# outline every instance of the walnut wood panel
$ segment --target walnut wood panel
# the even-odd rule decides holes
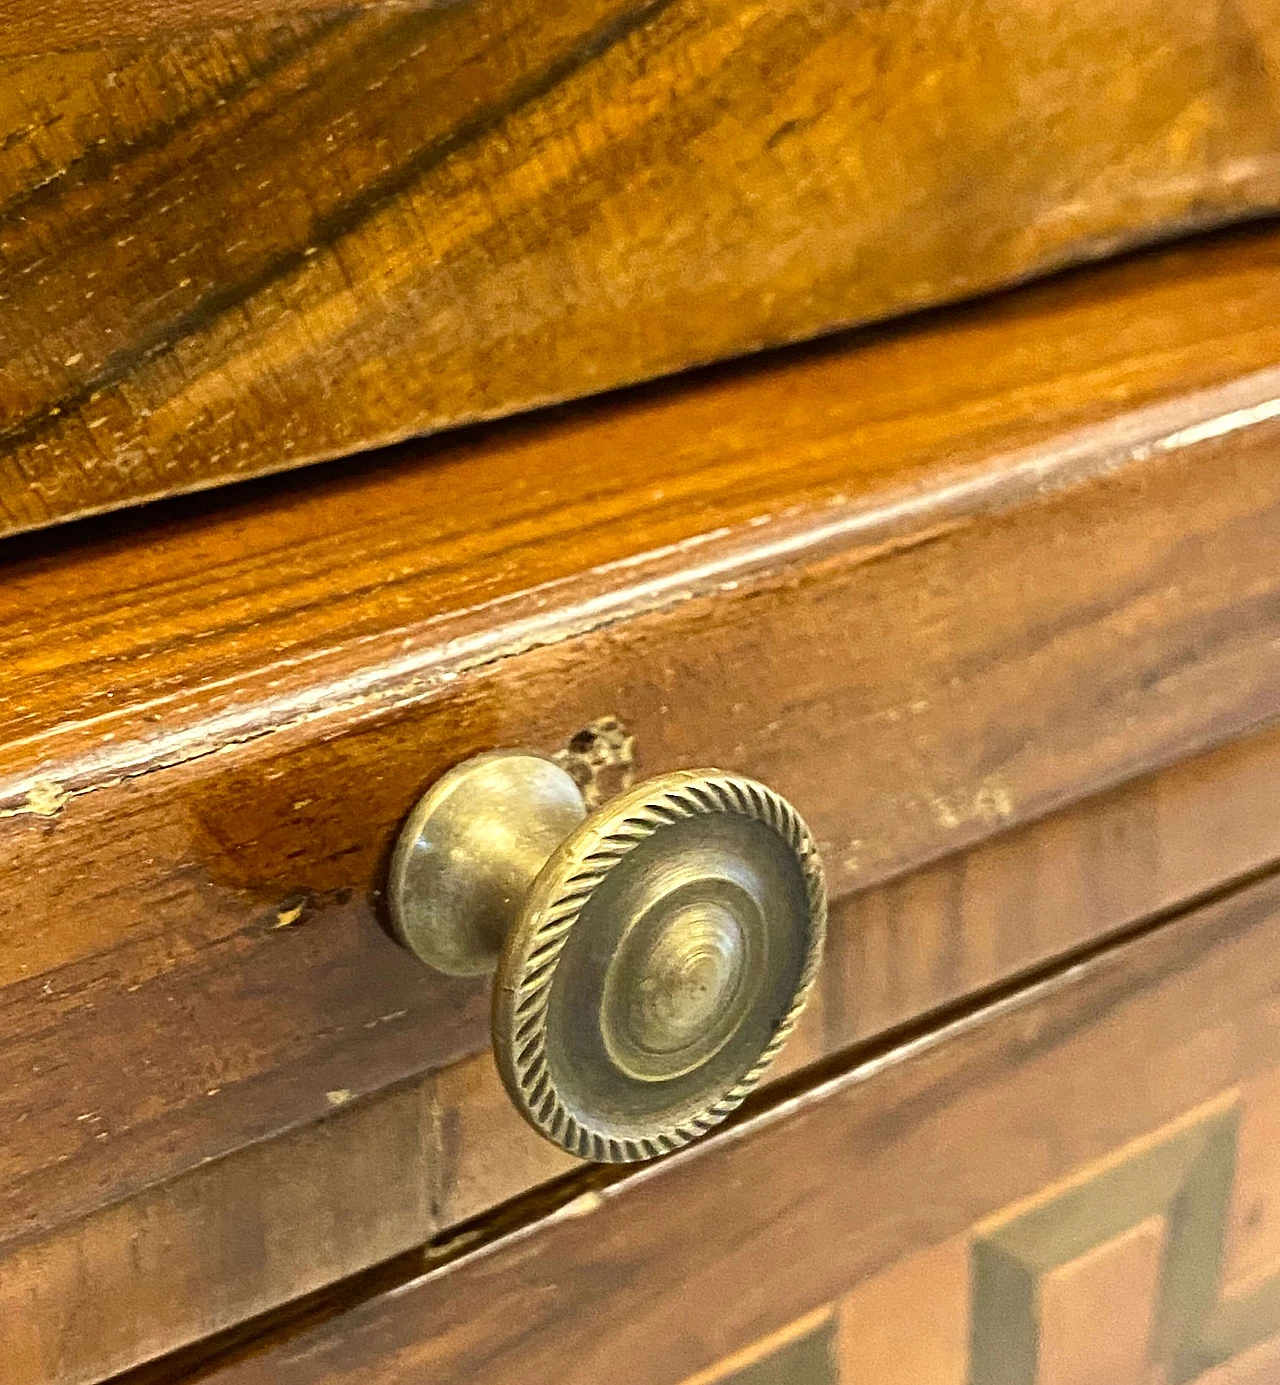
[[[455,1381],[589,1382],[622,1377],[646,1385],[692,1380],[843,1382],[1092,1382],[1264,1378],[1258,1357],[1276,1360],[1270,1339],[1280,1333],[1280,1247],[1273,1239],[1267,1273],[1242,1286],[1225,1273],[1234,1236],[1233,1199],[1264,1210],[1280,1198],[1280,1183],[1251,1180],[1237,1156],[1246,1124],[1275,1119],[1264,1104],[1280,1065],[1280,883],[1271,877],[954,1024],[862,1062],[846,1073],[650,1170],[585,1193],[557,1214],[360,1304],[186,1375],[227,1385]],[[1246,1237],[1269,1218],[1260,1209],[1242,1223]],[[1102,1324],[1087,1306],[1100,1297],[1108,1306]]]
[[[1280,1184],[1262,1179],[1239,1157],[1246,1127],[1275,1122],[1275,1074],[1195,1109],[978,1224],[969,1232],[907,1257],[832,1303],[688,1379],[683,1385],[748,1385],[758,1379],[805,1385],[993,1385],[1172,1385],[1176,1382],[1228,1385],[1273,1381],[1280,1364],[1280,1248],[1271,1237],[1269,1273],[1246,1287],[1234,1281],[1228,1260],[1241,1229],[1230,1220],[1233,1202],[1246,1202],[1255,1221],[1280,1198]]]
[[[486,1067],[484,987],[431,977],[378,930],[382,862],[398,822],[424,784],[462,756],[503,742],[559,749],[602,783],[707,760],[764,777],[795,798],[823,841],[837,895],[872,884],[1273,718],[1280,702],[1276,582],[1277,240],[1264,233],[1162,254],[872,337],[472,435],[307,486],[288,479],[114,526],[26,539],[10,547],[0,594],[0,692],[3,696],[0,1046],[6,1058],[0,1224],[6,1281],[38,1296],[41,1312],[16,1317],[38,1340],[8,1354],[79,1380],[133,1363],[390,1256],[558,1171],[520,1140]],[[1277,856],[1274,744],[1267,736],[1132,809],[1042,831],[1025,853],[923,878],[852,906],[802,1061],[993,982]],[[373,1147],[360,1196],[332,1205],[280,1171],[312,1166],[312,1188],[341,1187]],[[1118,835],[1136,863],[1094,894]],[[1028,890],[1044,925],[1026,925]]]
[[[452,1017],[422,971],[364,920],[320,912],[305,924],[263,928],[256,950],[229,964],[216,955],[197,968],[173,967],[114,1003],[103,986],[89,990],[98,1012],[63,1022],[22,1047],[21,1060],[55,1074],[57,1106],[24,1119],[21,1097],[8,1101],[7,1216],[25,1211],[31,1230],[0,1245],[0,1280],[25,1312],[0,1314],[0,1344],[13,1382],[89,1379],[209,1333],[397,1253],[576,1167],[575,1162],[534,1135],[512,1109],[487,1053],[431,1072],[450,1039],[441,1022],[453,1018],[452,1042],[484,1043],[484,1018],[476,1006]],[[1280,734],[1270,733],[985,843],[909,878],[842,902],[833,915],[831,952],[818,995],[781,1068],[783,1074],[1136,920],[1280,854]],[[1276,1164],[1263,1126],[1243,1144],[1264,1178]],[[155,1029],[176,1011],[182,1023],[163,1031],[177,1051],[167,1059]],[[1245,1252],[1240,1275],[1259,1272],[1259,1255]],[[101,1063],[103,1035],[109,1035],[113,1061]]]
[[[1250,1084],[1139,1138],[947,1242],[907,1257],[829,1305],[687,1379],[684,1385],[748,1385],[758,1379],[804,1385],[989,1385],[1168,1385],[1195,1380],[1203,1385],[1233,1385],[1274,1380],[1280,1359],[1280,1317],[1277,1293],[1240,1291],[1222,1267],[1234,1234],[1228,1214],[1233,1194],[1258,1207],[1275,1203],[1280,1190],[1274,1182],[1259,1182],[1238,1160],[1242,1126],[1258,1118],[1274,1120],[1268,1092]],[[1242,1298],[1255,1304],[1248,1327],[1232,1322]],[[1272,1260],[1269,1278],[1280,1280],[1280,1259]]]
[[[1275,0],[1109,0],[1084,7],[1018,0],[908,0],[853,6],[814,0],[473,0],[449,4],[266,4],[221,0],[203,24],[196,8],[3,0],[0,16],[0,170],[0,533],[304,462],[654,376],[700,362],[959,297],[1135,243],[1280,204],[1280,11]]]
[[[872,890],[846,897],[833,912],[826,960],[815,999],[779,1063],[777,1077],[886,1032],[1170,908],[1228,878],[1242,876],[1280,857],[1280,734],[1274,732],[1202,757],[1000,836]],[[515,1113],[487,1052],[439,1071],[432,1085],[432,1109],[439,1136],[432,1150],[432,1203],[445,1227],[465,1221],[576,1167],[574,1161],[533,1134]],[[1280,1184],[1280,1148],[1261,1127],[1247,1142],[1246,1156]],[[1280,1085],[1265,1108],[1280,1112]]]

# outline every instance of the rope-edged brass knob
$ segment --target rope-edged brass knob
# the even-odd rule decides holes
[[[573,777],[547,758],[519,751],[499,751],[471,759],[443,776],[409,815],[393,856],[389,894],[392,918],[400,939],[428,964],[456,976],[496,971],[491,1027],[498,1066],[511,1099],[545,1137],[582,1158],[611,1162],[651,1158],[696,1139],[729,1114],[759,1080],[795,1025],[813,984],[825,935],[826,897],[818,851],[803,820],[785,799],[757,782],[711,769],[662,775],[622,794],[589,815]]]

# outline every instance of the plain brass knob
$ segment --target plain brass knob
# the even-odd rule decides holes
[[[761,1077],[794,1026],[812,987],[825,935],[826,899],[821,863],[809,829],[787,801],[755,781],[709,769],[662,775],[618,796],[590,815],[572,776],[548,759],[525,752],[499,751],[471,759],[440,778],[410,814],[393,855],[389,894],[392,919],[401,940],[426,963],[455,976],[496,972],[491,1024],[497,1064],[511,1098],[530,1123],[547,1138],[580,1157],[613,1163],[654,1157],[696,1139],[731,1112]]]

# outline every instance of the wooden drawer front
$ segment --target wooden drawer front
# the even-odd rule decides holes
[[[87,1150],[72,1163],[81,1197],[45,1234],[10,1237],[0,1273],[0,1352],[8,1385],[91,1379],[240,1322],[394,1256],[375,1276],[417,1274],[424,1242],[475,1236],[474,1223],[488,1214],[528,1219],[519,1200],[543,1184],[536,1197],[562,1198],[561,1181],[582,1166],[537,1136],[515,1112],[486,1051],[359,1094],[335,1085],[330,1063],[351,1061],[347,1048],[384,1028],[402,1045],[412,1031],[386,1016],[388,1006],[417,1005],[423,1027],[451,1019],[414,964],[376,932],[389,957],[370,990],[362,967],[341,980],[365,997],[359,1019],[300,995],[307,969],[219,980],[216,971],[199,972],[211,992],[203,1010],[172,967],[166,993],[181,1004],[188,1052],[171,1059],[171,1071],[218,1058],[211,1039],[228,1036],[223,1063],[246,1062],[244,1039],[236,1047],[237,988],[266,985],[282,1021],[306,1012],[319,1031],[343,1019],[333,1042],[281,1058],[233,1104],[236,1092],[197,1090],[204,1101],[160,1128],[200,1138],[199,1115],[232,1112],[267,1125],[257,1139],[241,1138],[223,1155],[115,1199],[84,1189],[84,1170],[121,1179],[119,1148],[138,1158],[114,1107],[85,1105],[76,1086],[55,1111],[74,1103]],[[1183,899],[1216,890],[1225,875],[1248,876],[1280,857],[1280,732],[1275,730],[1098,797],[836,905],[819,990],[773,1078],[787,1088],[813,1080],[813,1063],[885,1037],[1052,958],[1166,914]],[[125,1031],[98,991],[102,1013],[83,1039],[56,1033],[24,1050],[35,1065],[99,1034],[110,1035],[115,1062],[78,1078],[106,1088],[118,1073],[159,1060],[154,1033]],[[319,1085],[324,1114],[291,1127],[271,1126],[289,1086]],[[345,969],[315,951],[329,987]],[[11,1131],[11,1150],[19,1153],[28,1119]],[[389,999],[384,988],[402,969],[401,991]],[[307,941],[291,924],[276,937]],[[230,1011],[214,1029],[207,1011]],[[109,1299],[95,1291],[101,1281],[113,1284]]]
[[[96,1380],[225,1329],[423,1246],[569,1167],[512,1112],[489,1062],[486,984],[427,971],[383,931],[387,852],[415,798],[455,762],[502,744],[572,757],[591,791],[705,762],[766,781],[795,801],[821,841],[834,901],[829,959],[805,1031],[787,1054],[794,1070],[1012,980],[1279,859],[1280,707],[1280,470],[1280,237],[1263,229],[1146,257],[878,334],[410,451],[382,471],[275,479],[226,498],[21,539],[8,548],[0,594],[0,1047],[10,1078],[0,1095],[0,1352],[10,1385]]]
[[[641,1385],[916,1385],[1128,1385],[1136,1381],[1264,1381],[1280,1367],[1280,885],[1273,875],[930,1034],[866,1057],[849,1071],[667,1162],[616,1182],[588,1176],[576,1197],[544,1221],[276,1340],[266,1339],[202,1368],[216,1385],[428,1385],[432,1382],[590,1382],[623,1378]]]
[[[1010,0],[899,0],[878,4],[719,0],[276,0],[220,0],[215,6],[8,0],[0,11],[0,533],[281,468],[601,389],[944,300],[1280,203],[1280,8],[1275,0],[1235,0],[1221,24],[1204,0],[1114,0],[1086,5]]]
[[[1160,1385],[1197,1381],[1205,1385],[1262,1385],[1280,1377],[1280,1246],[1276,1210],[1280,1200],[1280,1161],[1273,1146],[1280,1110],[1280,1070],[1270,1071],[986,1218],[965,1233],[903,1259],[834,1301],[684,1380],[684,1385],[1100,1385]]]

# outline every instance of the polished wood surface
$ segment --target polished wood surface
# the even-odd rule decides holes
[[[1280,205],[1280,15],[1277,0],[1115,0],[1083,6],[991,0],[842,5],[812,0],[581,0],[329,5],[223,0],[212,6],[0,0],[0,533],[332,456],[468,420],[516,411],[1007,284],[1074,261]]]
[[[1273,731],[1112,791],[863,893],[848,896],[833,912],[824,971],[810,1009],[772,1076],[780,1078],[984,991],[1144,921],[1151,921],[1184,903],[1280,858],[1280,733]],[[433,1078],[433,1107],[440,1139],[433,1149],[433,1205],[445,1227],[468,1221],[575,1167],[574,1162],[532,1134],[510,1107],[488,1052],[446,1067]]]
[[[623,1378],[641,1385],[693,1382],[913,1385],[1050,1385],[1267,1379],[1280,1329],[1280,1171],[1270,1137],[1280,1105],[1280,883],[1273,875],[920,1038],[864,1057],[849,1070],[640,1174],[584,1187],[555,1214],[353,1306],[172,1375],[230,1385],[422,1385],[456,1381],[568,1385]]]
[[[193,1340],[392,1256],[561,1172],[500,1101],[486,1059],[485,988],[428,974],[379,930],[381,871],[396,827],[421,788],[466,754],[507,743],[563,752],[610,781],[708,761],[766,779],[795,800],[823,843],[837,896],[865,888],[1274,719],[1280,694],[1276,616],[1279,242],[1264,232],[1162,253],[913,325],[471,434],[359,468],[12,543],[0,593],[3,717],[0,1045],[13,1078],[1,1098],[0,1284],[18,1307],[0,1315],[14,1382],[90,1379]],[[1269,734],[1135,792],[1134,807],[1041,826],[1004,870],[997,854],[844,904],[823,998],[794,1065],[1013,976],[1277,857],[1275,744]]]
[[[753,774],[795,799],[823,842],[836,895],[867,884],[1268,720],[1280,705],[1280,664],[1272,624],[1280,480],[1272,463],[1280,422],[1280,235],[1269,232],[1151,256],[916,324],[409,449],[370,474],[355,464],[323,481],[293,479],[9,546],[0,564],[0,838],[21,888],[0,889],[0,980],[15,981],[178,929],[210,938],[348,890],[364,901],[378,888],[390,836],[424,786],[467,755],[505,743],[555,751],[610,716],[628,728],[630,773],[645,775],[707,761]]]
[[[100,985],[72,1024],[49,1025],[22,1045],[21,1059],[57,1078],[56,1094],[36,1076],[9,1104],[9,1206],[26,1210],[29,1230],[0,1243],[0,1346],[14,1382],[91,1379],[241,1321],[411,1249],[467,1223],[581,1166],[534,1134],[511,1107],[487,1051],[433,1070],[446,1043],[487,1044],[486,1018],[479,1004],[452,1015],[438,983],[377,932],[366,915],[333,910],[264,934],[242,959],[216,954],[193,967],[176,960],[149,983],[115,998]],[[1280,733],[1271,732],[1015,831],[837,906],[819,991],[776,1076],[795,1076],[814,1063],[1140,922],[1157,920],[1183,901],[1280,858]],[[50,1104],[24,1121],[22,1099],[38,1093]],[[517,1200],[499,1214],[507,1221],[524,1219]],[[94,1286],[112,1283],[108,1300]]]

